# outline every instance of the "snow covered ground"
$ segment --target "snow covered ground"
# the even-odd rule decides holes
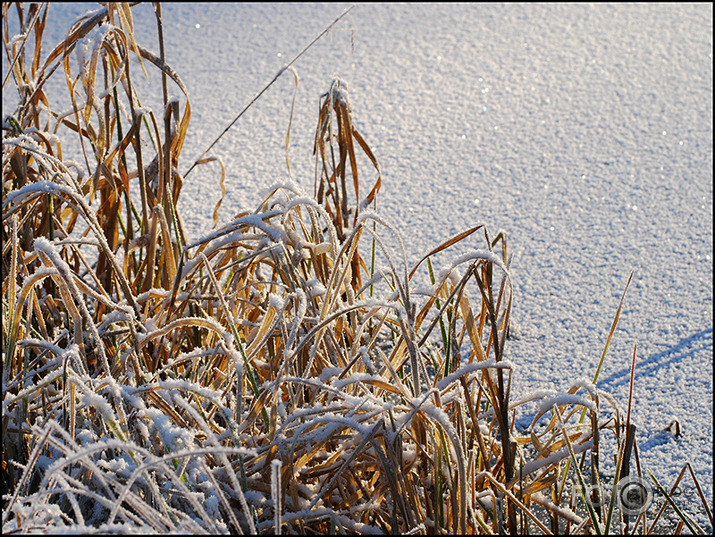
[[[354,122],[380,161],[384,178],[377,208],[402,231],[410,265],[444,239],[479,222],[508,233],[515,293],[513,317],[518,337],[507,343],[508,358],[519,365],[514,388],[516,395],[547,387],[566,389],[576,378],[592,379],[628,276],[636,271],[598,384],[626,405],[633,348],[637,344],[634,407],[641,461],[666,485],[671,485],[686,460],[692,463],[710,500],[713,493],[713,298],[713,107],[712,4],[669,5],[359,4],[296,63],[299,83],[289,148],[293,177],[309,193],[314,179],[312,145],[319,98],[337,74],[349,84]],[[167,59],[190,89],[192,122],[183,154],[184,171],[288,61],[350,5],[346,4],[168,4],[163,5]],[[220,211],[220,222],[260,201],[259,191],[287,177],[284,144],[295,83],[286,72],[212,150],[225,162],[227,194]],[[190,234],[196,238],[211,230],[213,208],[220,196],[218,165],[195,168],[184,183],[180,207]],[[133,7],[138,43],[158,51],[153,10],[149,4]],[[59,40],[63,31],[88,5],[51,5],[49,38]],[[679,420],[684,435],[677,439],[663,430],[673,418]]]

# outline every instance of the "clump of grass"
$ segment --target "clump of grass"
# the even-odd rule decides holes
[[[254,212],[245,211],[200,240],[187,244],[176,205],[183,179],[176,169],[190,117],[190,102],[165,101],[160,117],[140,106],[130,74],[131,56],[161,69],[165,89],[170,80],[187,94],[179,77],[166,62],[134,42],[130,7],[112,3],[80,20],[42,63],[40,47],[48,6],[15,7],[23,34],[36,44],[30,57],[19,40],[3,34],[20,100],[16,113],[3,122],[3,170],[3,532],[78,530],[222,533],[229,532],[542,533],[608,531],[612,515],[569,493],[568,480],[597,483],[602,432],[613,431],[621,454],[626,446],[619,405],[589,382],[580,382],[563,394],[547,390],[511,403],[512,364],[505,355],[513,299],[505,233],[492,237],[485,226],[475,226],[433,248],[412,269],[394,259],[381,237],[393,229],[371,208],[382,184],[377,159],[355,127],[343,81],[335,80],[323,98],[315,136],[316,180],[313,198],[285,185],[272,188]],[[66,75],[72,106],[68,115],[50,110],[43,86],[55,71]],[[462,241],[476,241],[476,247],[434,276],[431,258]],[[535,401],[540,406],[527,433],[515,431],[515,414],[521,405]],[[378,177],[364,197],[358,177],[358,155],[373,164]],[[80,62],[74,74],[69,57],[90,32],[107,23]],[[62,159],[63,142],[76,136],[84,155],[80,165]],[[427,271],[433,284],[427,294],[411,290],[416,271]],[[378,250],[386,266],[376,267]]]

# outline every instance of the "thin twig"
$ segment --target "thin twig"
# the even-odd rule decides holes
[[[191,166],[183,176],[184,180],[192,170],[232,127],[253,104],[264,94],[283,73],[287,70],[309,49],[322,37],[331,30],[334,25],[352,10],[354,6],[352,6],[347,9],[330,24],[292,59],[286,66],[282,67],[274,77],[249,103],[233,120],[213,142],[209,146]]]

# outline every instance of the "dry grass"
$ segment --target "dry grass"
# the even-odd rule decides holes
[[[628,445],[619,406],[591,383],[578,383],[564,395],[547,390],[532,397],[539,409],[528,432],[514,431],[515,414],[526,401],[509,402],[512,365],[504,356],[513,299],[505,235],[492,238],[484,226],[476,226],[434,248],[411,271],[384,247],[381,235],[392,228],[370,208],[381,187],[376,157],[354,126],[343,83],[336,79],[322,99],[315,141],[317,171],[313,198],[286,187],[276,187],[254,212],[245,212],[199,241],[187,245],[176,205],[183,181],[176,169],[190,117],[189,100],[166,102],[168,82],[186,91],[175,70],[134,42],[130,7],[112,3],[74,25],[68,37],[41,62],[41,44],[47,9],[3,4],[3,20],[17,16],[33,51],[3,32],[20,103],[15,114],[3,122],[2,164],[3,178],[3,422],[3,533],[51,530],[225,532],[543,533],[604,531],[623,523],[607,505],[599,509],[570,492],[569,480],[598,484],[601,434],[614,433],[621,468]],[[130,56],[162,72],[164,104],[160,117],[139,105],[130,74]],[[48,77],[65,75],[73,110],[63,116],[50,109],[44,90]],[[474,253],[457,259],[434,279],[430,258],[458,243],[476,240]],[[80,70],[72,72],[70,56],[91,30],[105,28],[82,58]],[[411,291],[411,278],[419,271],[429,271],[435,285],[427,296]],[[377,176],[368,191],[358,179],[358,158],[374,166]],[[62,144],[71,139],[82,147],[82,163],[64,161]]]

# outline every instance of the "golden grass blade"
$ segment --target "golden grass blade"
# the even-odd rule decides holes
[[[609,333],[608,337],[593,379],[593,384],[596,384],[605,358],[606,353],[608,349],[619,320],[625,296],[635,271],[631,271],[622,295],[613,321]]]
[[[359,190],[358,171],[353,141],[352,142],[354,128],[353,127],[349,109],[344,105],[340,107],[339,116],[342,116],[342,122],[343,138],[347,155],[350,161],[352,178],[353,178],[353,187],[358,204],[360,199],[359,194]],[[357,209],[354,218],[354,226],[357,221]]]
[[[106,6],[91,14],[91,16],[86,15],[79,19],[70,30],[66,39],[58,45],[51,51],[38,75],[39,82],[38,87],[40,87],[44,84],[45,80],[49,78],[59,64],[53,64],[57,58],[61,56],[66,57],[70,54],[79,41],[87,35],[92,29],[101,24],[102,21],[107,18],[108,12],[108,8]]]
[[[155,259],[158,243],[159,221],[160,216],[154,211],[152,214],[148,242],[148,248],[146,249],[145,266],[145,272],[143,282],[141,286],[141,292],[147,292],[154,286],[155,268]],[[137,276],[138,278],[141,274],[141,269]]]
[[[158,206],[154,208],[154,217],[157,218],[161,232],[162,244],[160,263],[163,275],[162,282],[162,287],[166,289],[170,283],[175,280],[177,272],[176,260],[174,246],[171,240],[169,225],[166,219],[164,211]]]
[[[378,172],[378,181],[380,181],[381,177],[380,167],[376,158],[371,149],[357,130],[358,129],[352,128],[352,135],[358,143],[370,160]]]
[[[218,222],[218,212],[221,205],[224,199],[226,193],[225,182],[225,167],[221,158],[219,157],[208,157],[199,160],[196,164],[202,164],[211,162],[216,161],[218,162],[221,170],[221,175],[219,183],[221,190],[221,195],[213,210],[213,216],[214,228]]]
[[[428,258],[450,247],[459,242],[473,233],[483,227],[483,225],[479,225],[454,236],[449,239],[436,248],[431,251],[422,258],[420,260],[414,267],[410,273],[408,279],[411,279],[414,274],[421,264],[423,262]]]
[[[289,148],[290,134],[293,120],[295,105],[297,94],[299,82],[298,74],[294,67],[290,66],[287,70],[289,70],[293,74],[295,86],[290,110],[288,127],[286,133],[285,143],[286,161],[286,166],[289,176],[293,177],[292,176],[290,167]]]
[[[130,5],[123,2],[119,2],[117,12],[120,18],[125,35],[127,35],[131,44],[133,50],[137,56],[141,67],[147,80],[149,79],[148,74],[144,65],[141,55],[138,50],[138,46],[134,38],[134,28]]]
[[[41,4],[39,8],[36,8],[36,12],[29,26],[25,30],[25,34],[18,48],[14,52],[12,61],[3,80],[2,87],[4,89],[6,84],[18,61],[21,56],[27,41],[30,36],[31,30],[35,29],[36,39],[41,38],[42,32],[47,15],[48,7],[48,3],[46,2]],[[42,10],[44,6],[44,14],[42,23],[38,23]],[[36,70],[33,62],[33,75]],[[39,49],[36,42],[36,50],[40,50]],[[40,56],[38,52],[36,56]]]

